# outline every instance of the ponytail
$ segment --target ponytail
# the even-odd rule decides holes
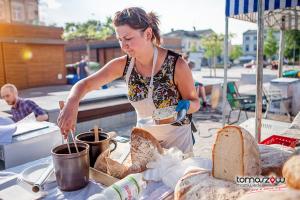
[[[152,29],[153,34],[152,36],[152,40],[154,40],[155,44],[159,46],[161,44],[160,31],[158,26],[159,24],[159,19],[157,15],[153,12],[149,12],[151,13],[148,13],[149,25]]]

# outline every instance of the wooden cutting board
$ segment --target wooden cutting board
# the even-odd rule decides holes
[[[90,179],[95,180],[97,182],[102,184],[106,186],[109,186],[118,181],[120,180],[116,178],[102,172],[95,169],[91,167],[90,166],[89,175]]]

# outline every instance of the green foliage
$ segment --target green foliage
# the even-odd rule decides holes
[[[205,54],[203,55],[207,58],[213,58],[218,56],[221,55],[222,51],[222,48],[224,39],[224,35],[221,34],[219,35],[215,33],[214,33],[210,35],[201,39],[201,43],[204,49],[205,49]]]
[[[229,56],[231,60],[234,60],[238,58],[243,55],[243,51],[241,45],[234,45],[232,49]]]
[[[266,39],[264,43],[264,53],[268,58],[272,59],[272,57],[276,54],[278,50],[278,46],[277,41],[273,33],[274,31],[271,29],[269,29],[267,33],[267,35]]]
[[[191,52],[197,52],[197,48],[195,44],[192,44],[189,50]]]
[[[290,59],[294,57],[294,47],[295,49],[295,59],[298,60],[299,60],[300,46],[300,31],[298,30],[290,30],[285,32],[285,47],[284,56],[289,59]]]
[[[87,22],[81,23],[76,23],[72,22],[66,23],[64,28],[63,39],[67,40],[82,39],[87,41],[97,39],[105,39],[115,33],[112,24],[112,19],[108,16],[105,23],[101,25],[101,22],[97,20],[88,20]]]

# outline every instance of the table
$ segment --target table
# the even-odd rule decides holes
[[[272,120],[266,119],[262,119],[261,136],[261,141],[273,135],[283,135],[285,131],[289,128],[290,124],[290,123],[283,122]],[[255,138],[255,118],[249,118],[249,119],[240,124],[239,126],[243,127],[245,129]]]
[[[96,193],[101,193],[105,186],[91,179],[88,185],[82,189],[76,191],[68,192],[64,192],[58,189],[56,182],[47,182],[44,187],[47,194],[39,194],[43,195],[43,199],[51,200],[62,199],[66,199],[79,200],[86,199]],[[30,185],[26,183],[22,182],[18,182],[16,177],[25,169],[32,166],[43,163],[50,163],[52,160],[50,156],[43,158],[20,165],[6,170],[2,172],[0,170],[0,191],[9,187],[13,187],[17,185],[21,185],[22,187],[26,189],[26,193],[32,194]],[[139,199],[152,199],[161,200],[168,196],[168,195],[174,191],[172,190],[161,182],[150,182],[147,186],[142,193],[142,197]],[[123,155],[127,153],[126,150],[129,146],[129,142],[125,143],[118,143],[117,147],[118,146],[117,150],[113,152],[115,158],[123,159]],[[7,175],[6,180],[2,179],[2,173],[11,173],[11,176]]]
[[[13,136],[12,143],[8,144],[0,144],[0,158],[4,163],[4,169],[8,168],[32,161],[42,158],[51,154],[51,149],[55,146],[62,143],[62,138],[59,129],[55,124],[48,122],[40,122],[47,124],[48,128],[43,129],[26,133],[21,135]]]

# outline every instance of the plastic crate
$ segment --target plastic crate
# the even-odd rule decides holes
[[[286,137],[277,135],[273,135],[260,142],[260,144],[264,144],[268,145],[273,144],[278,144],[290,147],[295,148],[296,144],[298,143],[298,139],[294,138]]]

